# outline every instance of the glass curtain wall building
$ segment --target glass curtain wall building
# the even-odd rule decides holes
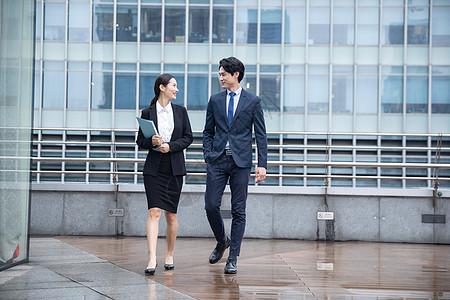
[[[217,78],[218,62],[222,57],[237,56],[247,65],[243,87],[262,97],[268,131],[450,133],[450,2],[445,0],[314,0],[242,0],[118,0],[68,1],[37,1],[35,125],[40,127],[136,129],[135,117],[151,100],[154,80],[161,72],[169,72],[176,76],[180,89],[176,102],[187,107],[195,130],[203,130],[205,110],[209,96],[221,90]]]
[[[134,162],[117,164],[88,161],[89,158],[110,158],[121,157],[141,159],[146,155],[134,143],[137,117],[153,98],[153,82],[160,73],[169,72],[176,77],[180,89],[175,103],[187,106],[196,139],[187,152],[187,158],[201,160],[201,138],[209,96],[221,91],[218,79],[218,61],[225,57],[236,56],[247,65],[242,87],[262,98],[269,138],[269,160],[314,161],[417,163],[434,163],[438,141],[436,134],[450,134],[450,1],[446,0],[134,0],[65,0],[37,0],[34,125],[41,129],[34,138],[42,142],[34,148],[34,156],[79,157],[79,162],[39,162],[33,167],[39,172],[33,179],[37,181],[84,182],[116,182],[111,173],[113,169],[130,173],[119,177],[118,182],[138,183],[143,179],[137,175],[143,164]],[[411,169],[407,167],[381,170],[374,165],[370,167],[329,168],[332,174],[342,177],[332,181],[331,186],[358,187],[430,187],[432,183],[423,176],[431,176],[431,168]],[[265,185],[323,186],[323,168],[299,165],[295,166],[271,166]],[[195,174],[187,177],[186,183],[204,183],[204,177]],[[203,164],[187,166],[191,172],[205,173]],[[129,132],[119,140],[109,130]],[[330,143],[340,145],[343,149],[325,150]],[[444,149],[441,163],[448,163],[448,150]],[[404,182],[407,176],[417,176],[421,180]],[[357,176],[373,176],[369,179],[358,180]],[[444,138],[443,146],[448,147],[448,137]],[[442,176],[450,176],[447,170],[440,172]],[[45,128],[62,129],[51,133]],[[410,151],[406,150],[407,145],[416,148]],[[391,177],[381,181],[380,176]]]

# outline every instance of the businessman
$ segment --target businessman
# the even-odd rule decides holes
[[[262,182],[266,178],[267,158],[267,141],[264,117],[260,98],[248,92],[241,87],[240,83],[244,76],[245,67],[241,61],[234,57],[230,57],[220,60],[219,65],[219,81],[225,91],[211,96],[207,107],[206,120],[203,135],[203,152],[207,167],[207,174],[205,198],[205,209],[208,220],[217,242],[216,246],[209,258],[211,264],[217,263],[222,257],[226,249],[230,246],[229,255],[224,270],[224,274],[235,274],[237,270],[237,257],[239,256],[246,223],[246,202],[248,191],[248,186],[252,165],[252,128],[254,130],[258,152],[258,163],[255,173],[255,183]],[[220,210],[223,192],[229,179],[231,194],[232,218],[231,238],[227,236]]]

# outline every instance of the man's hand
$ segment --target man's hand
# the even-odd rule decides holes
[[[162,152],[160,153],[168,153],[170,151],[170,147],[168,143],[164,143],[162,144],[156,148]]]
[[[262,167],[257,167],[256,171],[255,172],[255,183],[258,183],[264,180],[265,180],[266,176],[266,168]]]

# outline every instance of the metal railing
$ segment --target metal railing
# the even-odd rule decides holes
[[[425,187],[429,188],[450,187],[450,135],[434,134],[395,134],[349,133],[295,132],[268,132],[269,145],[267,179],[258,185],[279,186],[325,186],[394,188]],[[138,148],[135,142],[137,135],[137,130],[66,128],[33,128],[32,178],[35,183],[50,182],[69,183],[73,182],[86,183],[126,183],[137,184],[143,181],[141,174],[147,151]],[[200,131],[194,131],[194,141],[186,152],[187,175],[185,179],[186,184],[205,184],[206,168],[202,153],[202,135]],[[256,158],[256,146],[253,157]]]

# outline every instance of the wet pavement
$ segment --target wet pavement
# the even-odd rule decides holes
[[[165,271],[163,267],[166,246],[164,237],[159,239],[157,252],[159,264],[154,276],[145,276],[144,272],[147,262],[147,246],[145,237],[75,237],[62,236],[54,238],[31,238],[30,263],[0,272],[0,299],[91,299],[310,299],[450,299],[450,245],[355,242],[338,242],[332,243],[312,241],[245,239],[238,262],[238,274],[228,275],[223,273],[227,252],[219,263],[211,266],[208,262],[209,255],[216,242],[209,238],[178,238],[175,249],[175,270]]]

